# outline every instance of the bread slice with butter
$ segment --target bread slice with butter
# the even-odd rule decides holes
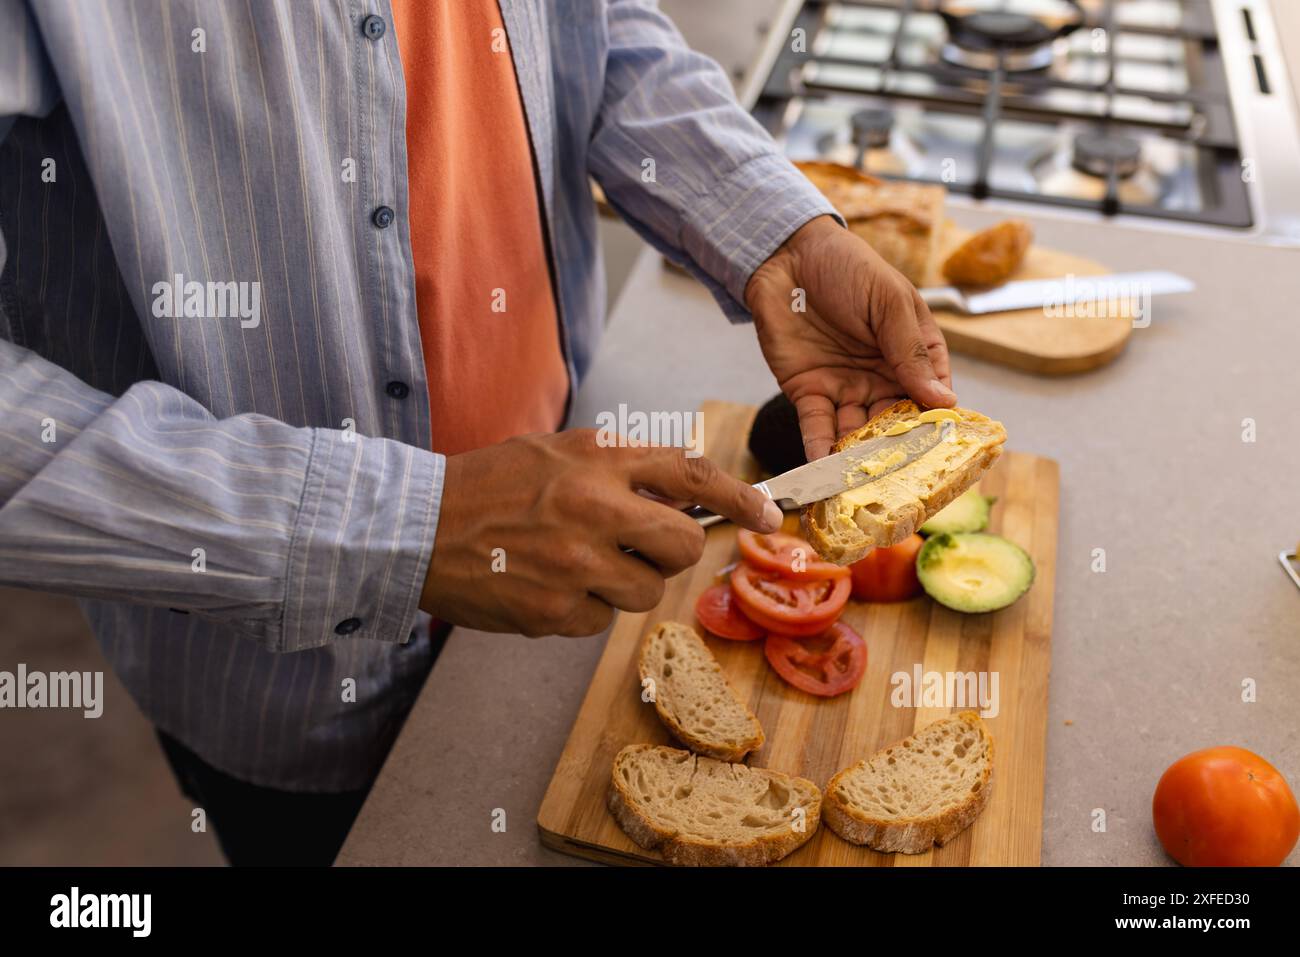
[[[813,782],[773,770],[723,762],[669,747],[635,744],[624,747],[614,759],[607,805],[619,825],[631,839],[644,848],[660,851],[667,863],[689,866],[756,866],[780,860],[808,841],[819,828],[821,793]]]
[[[804,535],[823,559],[842,565],[857,561],[873,548],[897,544],[977,482],[999,457],[1007,434],[1002,424],[970,410],[960,408],[951,410],[932,410],[927,419],[946,411],[956,420],[950,437],[902,468],[850,491],[803,508],[801,519]],[[884,410],[859,429],[841,438],[832,449],[833,453],[919,423],[923,412],[912,402],[904,399]],[[864,470],[870,471],[870,463],[864,463]]]
[[[659,623],[643,640],[639,660],[639,671],[643,688],[648,678],[654,682],[654,704],[660,718],[675,738],[696,753],[726,761],[740,761],[750,752],[761,748],[766,738],[758,720],[728,682],[718,662],[702,638],[689,626],[673,621]]]

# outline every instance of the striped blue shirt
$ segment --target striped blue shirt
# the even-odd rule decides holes
[[[78,596],[111,664],[148,717],[219,768],[253,783],[299,791],[359,788],[374,776],[431,663],[418,600],[437,530],[444,461],[431,441],[408,230],[404,83],[387,0],[0,0],[0,505],[0,581]],[[726,77],[713,61],[691,51],[651,0],[500,0],[536,159],[571,381],[577,384],[593,358],[605,297],[589,175],[645,239],[700,277],[732,320],[744,319],[743,290],[750,273],[801,223],[831,210],[734,100]],[[492,38],[446,37],[446,43],[492,42]]]

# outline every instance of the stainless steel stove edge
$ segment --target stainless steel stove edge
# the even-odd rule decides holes
[[[1268,0],[1211,0],[1243,156],[1243,175],[1254,175],[1254,188],[1250,192],[1256,227],[1241,234],[1245,239],[1276,245],[1300,246],[1300,114]],[[1265,94],[1260,91],[1253,59],[1259,55],[1272,92]],[[1248,37],[1243,11],[1249,11],[1255,38]],[[1234,231],[1212,230],[1216,234],[1232,235]]]

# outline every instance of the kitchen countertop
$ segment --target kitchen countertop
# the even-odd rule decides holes
[[[1183,753],[1216,744],[1239,744],[1261,753],[1300,787],[1300,732],[1295,695],[1300,688],[1300,594],[1278,566],[1277,553],[1300,540],[1300,444],[1295,435],[1296,360],[1300,355],[1300,251],[1041,219],[1033,221],[1040,242],[1096,258],[1118,269],[1173,268],[1197,280],[1197,293],[1156,300],[1150,327],[1135,330],[1126,353],[1104,369],[1071,378],[1042,378],[956,355],[953,376],[961,402],[1005,422],[1009,447],[1055,458],[1061,465],[1061,518],[1056,587],[1042,862],[1046,864],[1156,864],[1165,860],[1150,830],[1150,798],[1160,772]],[[457,629],[448,641],[338,861],[344,864],[560,864],[575,860],[540,846],[534,819],[605,639],[527,639]],[[777,391],[748,326],[729,326],[701,286],[668,270],[648,251],[639,261],[619,301],[593,371],[577,396],[572,423],[592,425],[601,409],[692,410],[706,397],[758,403]],[[993,222],[999,214],[960,210],[953,217],[975,228]],[[1242,442],[1242,420],[1255,419],[1258,441]],[[1107,812],[1107,832],[1091,831],[1095,807]],[[1096,548],[1106,549],[1106,572],[1090,570]],[[1257,701],[1242,702],[1242,681],[1257,684]],[[491,828],[497,807],[507,813],[504,833]]]
[[[1150,797],[1162,769],[1186,752],[1221,743],[1257,750],[1300,788],[1300,594],[1278,567],[1277,552],[1300,541],[1300,445],[1294,427],[1300,338],[1300,250],[1030,216],[1039,242],[1099,260],[1118,270],[1171,268],[1197,281],[1195,294],[1156,299],[1152,325],[1135,330],[1126,353],[1106,368],[1072,378],[1043,378],[955,355],[952,370],[960,401],[1005,422],[1011,448],[1055,458],[1061,465],[1061,507],[1049,704],[1042,864],[1168,864],[1150,827]],[[584,862],[541,847],[535,816],[600,654],[605,638],[535,640],[456,629],[433,670],[338,860],[341,865],[575,864]],[[618,301],[592,372],[576,398],[571,425],[592,425],[602,409],[692,410],[707,397],[757,403],[777,391],[748,327],[729,325],[701,286],[664,268],[656,253],[644,252]],[[1277,10],[1291,73],[1300,85],[1300,12]],[[956,209],[952,217],[976,229],[1005,217],[996,211]],[[1098,547],[1106,550],[1106,572],[1090,570]],[[1256,422],[1256,442],[1241,440],[1246,418]],[[1096,808],[1106,810],[1106,831],[1092,831]],[[1255,702],[1242,701],[1246,679],[1255,682]]]

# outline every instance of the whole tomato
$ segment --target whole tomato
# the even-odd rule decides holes
[[[1158,782],[1153,799],[1153,817],[1156,833],[1168,854],[1184,866],[1277,866],[1286,858],[1300,837],[1300,809],[1285,779],[1271,764],[1249,750],[1223,745],[1188,754],[1169,767]]]
[[[916,570],[916,556],[923,543],[922,536],[914,534],[898,544],[890,547],[875,548],[862,559],[851,566],[852,594],[856,599],[877,602],[894,602],[907,600],[922,593]]]

